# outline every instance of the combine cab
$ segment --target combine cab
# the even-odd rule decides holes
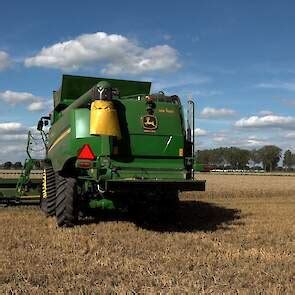
[[[73,76],[63,76],[61,90],[54,92],[54,109],[50,117],[51,125],[48,136],[46,164],[42,185],[41,209],[49,216],[56,215],[58,226],[72,226],[77,220],[79,213],[98,208],[111,209],[124,206],[142,217],[154,214],[162,218],[173,215],[178,203],[178,191],[205,191],[205,182],[194,180],[193,160],[194,154],[194,106],[193,101],[189,101],[187,124],[185,124],[180,99],[176,96],[167,96],[162,92],[150,95],[150,82],[144,82]],[[37,128],[42,132],[45,119],[41,118]]]

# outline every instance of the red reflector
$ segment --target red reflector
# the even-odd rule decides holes
[[[95,158],[95,156],[89,144],[84,144],[79,153],[77,158],[80,159],[94,160]]]
[[[87,169],[92,167],[92,162],[88,161],[79,160],[78,162],[77,160],[77,165],[80,169],[81,168]]]

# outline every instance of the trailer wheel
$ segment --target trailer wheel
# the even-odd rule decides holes
[[[76,183],[76,179],[72,177],[66,177],[59,174],[57,177],[57,182],[56,205],[56,215],[57,223],[59,227],[69,227],[74,225],[77,220],[78,215],[77,212],[77,204]]]
[[[56,187],[55,174],[52,168],[48,168],[44,169],[43,174],[42,185],[42,189],[40,201],[40,206],[42,211],[48,216],[54,216],[55,214],[56,193]]]

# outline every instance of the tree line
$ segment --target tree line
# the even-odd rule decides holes
[[[295,171],[295,153],[293,153],[289,150],[286,150],[282,156],[282,149],[274,145],[266,145],[259,149],[248,150],[235,147],[223,147],[212,149],[199,150],[196,154],[196,162],[198,163],[216,166],[217,168],[238,169],[250,169],[250,167],[257,169],[263,169],[266,171],[272,171],[279,168],[278,165],[283,156],[283,169],[290,171]],[[21,169],[24,167],[20,161],[13,163],[8,161],[0,165],[0,169]],[[34,168],[38,169],[42,168],[42,163],[37,161]]]
[[[0,165],[0,169],[4,169],[7,170],[12,169],[16,169],[18,170],[23,168],[23,167],[22,163],[18,161],[14,163],[10,161],[8,161]]]
[[[295,167],[295,154],[288,150],[282,154],[282,149],[274,145],[266,145],[259,149],[247,150],[249,149],[243,149],[236,147],[223,147],[212,149],[201,150],[197,151],[196,156],[196,162],[204,164],[212,165],[222,169],[224,168],[231,169],[250,169],[250,167],[258,169],[263,169],[266,171],[272,171],[281,168],[282,170],[282,167],[278,167],[278,165],[282,157],[283,157],[283,168],[289,171],[293,171]]]
[[[18,161],[14,163],[10,161],[8,161],[0,165],[0,169],[9,170],[19,170],[23,169],[23,164],[19,161]],[[34,164],[34,169],[42,169],[43,167],[42,160],[40,161],[35,161]]]

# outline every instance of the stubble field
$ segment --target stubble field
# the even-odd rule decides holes
[[[150,224],[138,225],[125,214],[106,215],[95,221],[88,220],[72,229],[57,229],[54,219],[44,217],[37,207],[13,207],[0,209],[0,294],[95,294],[118,293],[162,293],[181,294],[185,293],[210,294],[294,294],[295,264],[294,260],[295,206],[295,177],[263,176],[237,176],[200,174],[198,178],[207,180],[207,192],[189,193],[182,194],[178,219],[171,224],[161,225]]]

